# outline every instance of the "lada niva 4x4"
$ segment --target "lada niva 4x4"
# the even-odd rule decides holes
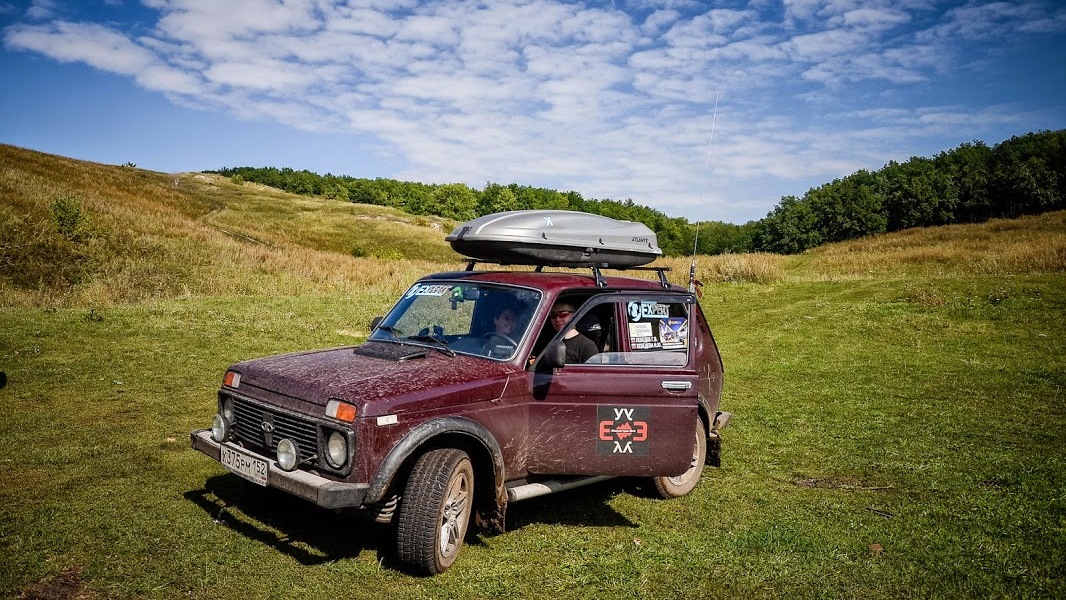
[[[432,274],[414,282],[361,345],[268,357],[235,364],[225,373],[212,428],[191,432],[192,446],[254,484],[277,488],[325,508],[352,508],[395,526],[397,557],[414,572],[438,574],[454,563],[472,519],[484,532],[504,531],[507,504],[619,476],[646,478],[664,499],[685,495],[697,485],[705,464],[719,466],[720,432],[730,415],[719,410],[723,368],[711,329],[692,292],[669,283],[661,269],[657,279],[605,276],[596,264],[589,271],[480,270],[472,260],[466,271]]]

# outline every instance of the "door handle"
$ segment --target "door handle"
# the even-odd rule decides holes
[[[666,390],[675,391],[682,391],[691,389],[692,385],[690,381],[661,381],[661,387]]]

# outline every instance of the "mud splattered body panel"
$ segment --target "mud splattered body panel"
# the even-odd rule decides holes
[[[225,441],[258,452],[281,481],[295,476],[278,470],[278,435],[297,435],[288,421],[300,421],[300,462],[295,471],[305,471],[315,486],[331,482],[345,490],[347,500],[329,500],[370,507],[394,494],[412,460],[428,447],[457,446],[472,456],[479,479],[490,483],[499,505],[507,483],[553,476],[600,475],[676,476],[691,466],[693,434],[701,416],[708,427],[716,417],[722,382],[722,366],[710,329],[694,297],[682,288],[644,279],[565,273],[465,271],[430,275],[414,283],[363,345],[295,353],[233,364],[220,393],[220,415],[234,399],[239,400],[234,438]],[[547,357],[571,327],[592,340],[597,352],[583,364],[553,364]],[[575,309],[563,329],[556,331],[548,321],[552,308],[560,299]],[[343,462],[327,455],[339,436],[348,442]],[[217,459],[204,434],[194,434],[194,446]],[[498,321],[506,310],[515,325],[502,333]],[[349,421],[335,414],[355,414]]]

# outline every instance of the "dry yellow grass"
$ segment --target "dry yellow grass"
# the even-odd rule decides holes
[[[459,266],[460,259],[443,240],[443,231],[451,226],[446,220],[411,216],[388,208],[303,198],[259,186],[237,185],[222,177],[199,174],[172,175],[78,161],[0,145],[0,305],[12,306],[104,305],[197,295],[349,294],[368,290],[394,297],[419,274]],[[48,206],[58,194],[78,197],[88,220],[89,235],[74,242],[60,235]],[[385,261],[352,256],[356,254],[407,256],[413,259]]]
[[[822,246],[794,256],[755,253],[697,257],[697,279],[707,283],[744,283],[767,284],[785,280],[855,279],[883,277],[1042,274],[1066,272],[1066,210],[1009,220],[995,220],[984,223],[915,229]],[[686,284],[691,258],[676,257],[657,260],[655,265],[671,267],[675,283]]]
[[[696,279],[704,283],[755,283],[762,284],[773,283],[782,279],[785,274],[785,267],[788,262],[787,257],[766,253],[752,253],[748,254],[726,254],[713,256],[701,255],[696,257]],[[663,266],[671,269],[670,278],[673,283],[687,286],[692,257],[666,257],[656,261],[652,266]]]
[[[0,306],[104,305],[206,295],[372,294],[395,298],[413,279],[425,273],[461,267],[463,260],[442,239],[455,224],[442,218],[414,216],[388,208],[297,196],[255,184],[238,185],[221,176],[188,173],[175,175],[73,160],[0,144]],[[763,253],[697,257],[697,278],[706,283],[768,284],[784,280],[926,276],[957,274],[1030,274],[1066,272],[1066,211],[1012,220],[905,231],[819,247],[801,255],[788,257]],[[87,235],[75,242],[61,235],[48,206],[59,194],[78,197],[89,221]],[[672,268],[671,282],[687,285],[690,257],[661,258],[654,265]],[[627,270],[626,275],[655,278],[655,273]]]
[[[704,280],[718,282],[755,283],[763,284],[776,282],[784,278],[786,261],[785,257],[778,255],[766,253],[752,253],[748,254],[729,254],[707,257],[702,271]]]
[[[818,247],[795,259],[794,274],[818,277],[848,277],[926,275],[937,276],[953,274],[998,275],[1059,273],[1066,271],[1066,210],[1009,220],[994,220],[984,223],[916,229]]]

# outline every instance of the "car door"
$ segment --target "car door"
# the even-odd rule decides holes
[[[592,314],[599,318],[602,337],[599,353],[583,364],[569,364],[551,371],[533,368],[529,372],[533,393],[529,413],[529,472],[540,474],[671,476],[684,472],[690,466],[697,415],[698,368],[689,342],[688,327],[695,299],[687,294],[628,293],[603,295],[586,301],[566,326],[572,328]],[[565,329],[556,335],[556,341],[565,334]]]

